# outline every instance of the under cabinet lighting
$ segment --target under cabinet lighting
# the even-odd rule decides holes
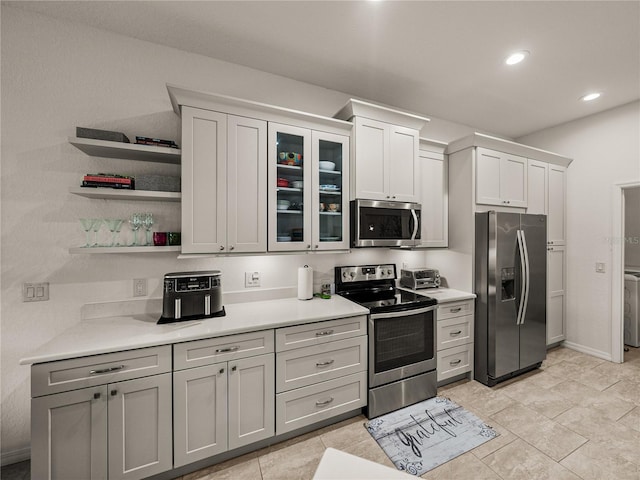
[[[601,95],[602,94],[598,92],[594,92],[585,95],[581,97],[581,100],[586,102],[594,100],[600,97]]]
[[[504,61],[508,65],[514,65],[519,63],[523,61],[529,54],[529,52],[525,50],[521,51],[519,51],[512,54]]]

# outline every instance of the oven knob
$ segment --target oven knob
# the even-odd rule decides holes
[[[355,272],[350,272],[349,275],[352,279],[355,277]]]
[[[392,270],[387,270],[387,275],[392,275]]]

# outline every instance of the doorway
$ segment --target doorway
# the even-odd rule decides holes
[[[612,250],[612,283],[611,294],[612,348],[612,361],[621,364],[624,360],[624,320],[623,313],[624,291],[625,249],[626,234],[625,221],[625,193],[629,193],[631,189],[640,188],[640,181],[614,184],[612,205],[613,207],[612,230],[611,244]]]

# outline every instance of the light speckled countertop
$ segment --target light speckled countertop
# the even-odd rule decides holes
[[[334,294],[331,299],[314,298],[307,301],[291,298],[254,302],[238,303],[225,305],[226,316],[158,325],[160,313],[100,318],[83,320],[48,342],[21,360],[19,364],[32,364],[112,352],[221,336],[293,325],[368,314],[369,310]]]
[[[436,299],[440,305],[440,303],[445,303],[473,299],[477,298],[475,294],[463,291],[447,288],[430,288],[428,289],[410,290],[413,292],[427,296]]]
[[[290,298],[262,301],[225,304],[226,316],[222,317],[157,325],[161,313],[115,316],[83,320],[43,345],[26,357],[20,360],[20,364],[26,365],[153,346],[163,345],[294,325],[368,314],[368,309],[334,294],[331,299],[316,298],[306,301]],[[440,288],[418,290],[414,292],[434,298],[440,303],[444,303],[475,298],[474,294],[453,289]]]

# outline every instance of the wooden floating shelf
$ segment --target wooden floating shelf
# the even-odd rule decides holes
[[[180,164],[181,160],[181,150],[171,148],[100,140],[74,137],[69,137],[67,141],[89,156],[154,162],[176,164]]]
[[[76,187],[70,187],[69,191],[73,194],[89,198],[117,200],[139,200],[181,202],[181,192],[148,191],[144,190],[134,190],[106,188]]]

